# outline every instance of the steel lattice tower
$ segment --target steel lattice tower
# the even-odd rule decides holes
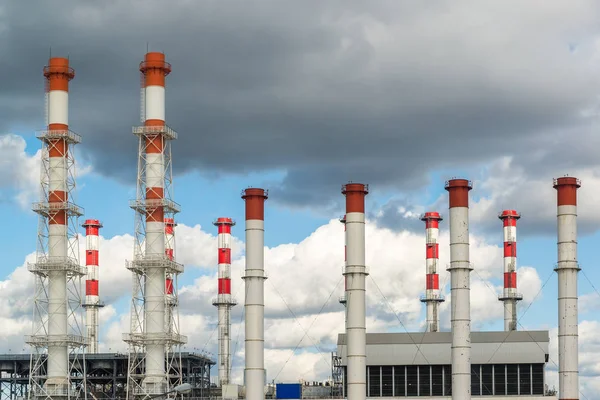
[[[84,212],[74,203],[75,181],[75,161],[70,147],[80,142],[80,136],[68,129],[68,82],[74,78],[74,70],[70,67],[68,58],[50,58],[43,71],[46,85],[46,117],[47,129],[38,133],[37,137],[42,141],[41,168],[41,201],[33,204],[33,210],[39,214],[39,224],[36,263],[29,264],[27,269],[35,275],[35,285],[32,335],[25,338],[32,347],[28,399],[71,399],[83,397],[85,393],[85,375],[83,321],[81,309],[82,301],[82,278],[86,272],[79,262],[78,217]]]
[[[183,272],[183,266],[175,262],[167,250],[174,247],[174,235],[170,238],[171,244],[166,243],[165,219],[174,222],[174,216],[179,210],[179,205],[172,200],[172,174],[170,141],[177,139],[177,134],[165,124],[165,77],[171,72],[171,65],[165,61],[164,53],[146,53],[145,59],[140,65],[142,88],[142,126],[133,128],[133,132],[139,139],[137,195],[130,205],[135,211],[135,230],[134,259],[126,265],[133,275],[133,290],[131,312],[131,332],[124,335],[124,341],[129,344],[128,382],[127,398],[165,398],[159,395],[166,393],[182,381],[180,346],[188,340],[179,333],[178,324],[172,325],[169,319],[178,321],[177,309],[171,306],[177,303],[177,275]],[[173,284],[168,291],[169,281]]]

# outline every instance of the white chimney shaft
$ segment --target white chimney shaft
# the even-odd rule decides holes
[[[452,400],[469,400],[471,396],[471,383],[470,304],[470,272],[472,268],[470,264],[469,245],[469,216],[468,212],[469,200],[469,192],[472,188],[471,182],[464,179],[454,179],[447,182],[445,187],[449,194],[450,255],[450,265],[448,269],[451,273],[451,319],[452,341],[451,349],[452,369]]]
[[[558,320],[559,394],[559,400],[579,400],[578,351],[578,301],[577,276],[579,269],[577,258],[577,190],[581,185],[579,180],[573,177],[563,177],[554,180],[554,187],[557,191],[557,211],[558,261],[556,271],[558,275]]]

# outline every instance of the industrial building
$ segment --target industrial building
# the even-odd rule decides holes
[[[128,360],[128,355],[119,353],[98,353],[85,355],[85,367],[87,382],[88,398],[124,400],[126,396]],[[0,400],[8,400],[27,399],[29,392],[30,366],[30,354],[5,354],[0,356]],[[187,396],[192,397],[208,397],[210,389],[211,366],[216,365],[214,361],[203,355],[193,353],[181,352],[181,363],[184,381],[192,386],[192,392]],[[81,376],[72,376],[73,380],[81,382]]]
[[[417,397],[450,396],[452,392],[451,332],[427,332],[425,333],[368,333],[366,339],[367,397]],[[503,331],[499,332],[471,332],[471,396],[509,396],[522,395],[532,399],[542,399],[545,392],[544,369],[548,359],[549,331]],[[338,339],[337,355],[341,357],[341,366],[343,370],[343,398],[347,395],[347,340],[345,334],[339,334]]]

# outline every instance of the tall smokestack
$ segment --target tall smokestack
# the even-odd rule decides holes
[[[86,230],[86,263],[87,269],[86,292],[86,300],[84,306],[86,310],[86,333],[88,346],[87,353],[98,353],[98,344],[99,340],[98,331],[98,318],[99,308],[104,306],[99,297],[99,229],[103,227],[99,220],[89,219],[82,225]]]
[[[177,134],[165,124],[165,91],[166,77],[171,71],[171,65],[165,61],[164,53],[150,52],[140,64],[142,91],[142,116],[143,126],[133,127],[133,133],[139,137],[137,197],[130,205],[136,211],[134,259],[127,267],[133,272],[133,290],[131,316],[131,333],[124,335],[124,340],[129,344],[128,381],[127,399],[161,396],[182,381],[181,364],[178,360],[179,348],[187,339],[176,331],[172,322],[179,319],[170,315],[177,301],[176,275],[183,272],[183,266],[173,260],[167,245],[167,231],[180,207],[171,198],[172,166],[170,141],[177,139]],[[169,222],[166,226],[165,219]]]
[[[439,261],[439,245],[438,241],[439,233],[439,222],[443,220],[438,212],[427,212],[421,216],[421,220],[425,222],[426,230],[426,293],[420,300],[426,304],[427,322],[427,332],[437,332],[439,329],[439,303],[444,301],[444,297],[440,294],[439,285],[439,276],[437,272],[437,268]]]
[[[517,252],[516,229],[517,221],[521,216],[516,210],[504,210],[499,215],[499,219],[503,221],[504,243],[504,287],[503,294],[499,296],[499,300],[504,302],[504,327],[505,331],[517,330],[517,302],[522,300],[523,296],[517,292],[517,279],[516,268]]]
[[[265,375],[264,364],[264,281],[266,277],[264,273],[264,203],[268,197],[268,191],[258,188],[248,188],[242,192],[242,197],[245,201],[246,227],[246,263],[244,281],[245,279],[245,372],[246,400],[264,400]]]
[[[47,129],[39,133],[38,137],[42,142],[41,169],[42,173],[41,186],[41,202],[33,204],[33,209],[40,217],[36,263],[28,265],[28,269],[35,275],[33,334],[25,340],[33,347],[31,360],[30,383],[30,395],[34,397],[60,399],[76,396],[84,385],[76,385],[71,380],[74,375],[82,376],[81,363],[85,340],[81,328],[83,324],[79,307],[81,303],[81,277],[86,273],[79,263],[78,226],[77,219],[83,212],[74,202],[74,159],[71,146],[80,142],[81,137],[68,129],[68,99],[69,83],[75,76],[67,58],[51,57],[48,66],[44,67],[43,74],[46,79]],[[75,363],[69,358],[70,354],[74,355]]]
[[[232,219],[223,217],[216,220],[212,223],[218,227],[218,293],[217,297],[212,304],[218,308],[218,316],[219,348],[218,352],[219,364],[219,384],[222,386],[230,383],[231,360],[230,344],[231,318],[230,313],[231,307],[237,304],[231,295],[231,230],[235,223]]]
[[[346,225],[346,215],[344,215],[340,220],[341,223],[344,224],[344,234],[345,238],[344,251],[344,260],[346,263],[347,253],[347,244]],[[339,300],[340,304],[344,305],[345,308],[346,304],[346,298],[347,280],[345,275],[344,277],[344,292],[342,296],[340,296]]]
[[[366,301],[365,296],[366,292],[365,279],[368,274],[365,265],[365,198],[368,193],[368,185],[357,183],[349,183],[342,186],[342,193],[346,198],[346,240],[347,246],[345,276],[347,286],[346,293],[347,320],[346,325],[347,355],[347,396],[348,400],[366,400]]]
[[[470,263],[469,248],[469,192],[472,188],[472,183],[465,179],[453,179],[445,183],[445,188],[449,193],[450,256],[450,265],[448,269],[451,273],[451,316],[452,344],[451,348],[452,370],[452,400],[467,400],[471,398],[471,380],[470,309],[470,272],[472,268]]]
[[[576,177],[562,177],[554,180],[554,187],[557,191],[557,205],[558,261],[556,271],[558,275],[558,321],[559,393],[559,400],[574,400],[579,399],[578,351],[578,287],[577,274],[580,269],[577,260],[577,189],[582,185]]]

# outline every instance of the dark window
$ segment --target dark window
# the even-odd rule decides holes
[[[532,378],[533,394],[535,395],[539,394],[543,394],[544,390],[544,364],[532,364]]]
[[[506,395],[506,389],[505,384],[506,380],[505,371],[505,364],[495,364],[494,367],[494,383],[495,395]]]
[[[520,394],[531,395],[531,364],[519,364],[519,376]]]
[[[419,396],[431,396],[430,383],[431,385],[430,372],[430,366],[426,365],[425,366],[421,365],[423,366],[419,366]]]
[[[418,396],[418,366],[406,366],[407,382],[407,396]]]
[[[369,386],[368,384],[369,391],[369,397],[381,397],[380,388],[381,388],[380,381],[380,366],[368,366],[369,378]]]
[[[394,392],[394,396],[399,397],[406,397],[405,386],[405,366],[394,366],[394,386],[395,384]]]
[[[392,378],[393,368],[390,366],[381,366],[382,382],[382,396],[387,397],[393,397],[393,382]]]
[[[484,395],[489,395],[487,396],[493,395],[493,380],[492,365],[488,364],[484,364],[481,368],[482,389],[481,394]]]
[[[432,396],[443,396],[443,366],[439,365],[431,365],[432,381]]]
[[[518,395],[518,364],[507,364],[506,369],[507,391],[507,395]]]
[[[451,365],[445,365],[444,368],[444,395],[447,396],[451,396],[452,392],[452,372]]]
[[[480,385],[481,381],[480,375],[481,375],[480,369],[480,365],[471,365],[471,394],[474,395],[481,395]]]

